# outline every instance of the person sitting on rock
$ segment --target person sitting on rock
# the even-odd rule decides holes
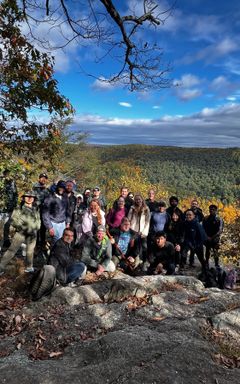
[[[135,269],[141,264],[141,260],[139,256],[138,237],[134,231],[130,229],[130,222],[128,218],[124,217],[121,222],[120,227],[112,229],[110,232],[110,240],[112,244],[112,256],[113,254],[112,260],[116,267],[120,267],[122,269],[127,273],[132,274]]]
[[[64,229],[62,237],[55,243],[51,251],[48,263],[49,264],[55,267],[57,281],[62,285],[68,285],[74,287],[80,284],[84,278],[86,274],[86,265],[82,262],[76,261],[73,257],[71,253],[71,245],[74,239],[74,230],[69,227]]]
[[[84,262],[90,272],[91,271],[96,272],[96,275],[100,276],[104,272],[115,272],[115,266],[112,260],[112,246],[110,240],[106,234],[106,230],[104,226],[100,225],[97,229],[96,235],[88,238],[84,244],[81,257],[81,261]]]
[[[158,231],[155,236],[155,242],[148,257],[150,265],[148,269],[148,274],[165,274],[172,275],[175,271],[175,252],[174,245],[166,240],[167,236],[164,231]]]

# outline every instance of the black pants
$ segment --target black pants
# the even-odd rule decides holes
[[[216,266],[220,265],[219,264],[219,258],[218,251],[220,246],[219,241],[219,239],[215,239],[211,240],[207,240],[206,245],[206,254],[205,252],[206,261],[207,265],[209,262],[211,251],[212,249],[213,253],[213,254],[215,265]]]
[[[206,267],[206,262],[204,258],[204,252],[203,245],[195,248],[193,248],[188,246],[184,246],[182,251],[181,264],[182,268],[186,263],[187,259],[187,255],[189,251],[194,255],[195,254],[196,254],[201,264],[203,269],[207,268]]]

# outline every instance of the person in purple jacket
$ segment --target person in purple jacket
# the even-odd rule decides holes
[[[115,209],[114,207],[110,209],[106,217],[106,223],[108,224],[109,228],[110,229],[119,227],[121,223],[123,218],[127,216],[127,210],[125,207],[125,200],[123,197],[119,197],[117,201],[117,206]]]

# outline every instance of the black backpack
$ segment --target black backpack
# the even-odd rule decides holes
[[[35,273],[31,280],[29,289],[31,297],[33,301],[36,301],[40,299],[44,296],[46,296],[52,292],[56,286],[56,272],[54,267],[50,265],[44,265],[40,270]]]
[[[224,284],[226,276],[226,272],[221,268],[220,267],[216,267],[216,268],[213,267],[208,270],[208,269],[200,273],[198,277],[203,283],[206,288],[217,287],[221,289],[224,289]]]

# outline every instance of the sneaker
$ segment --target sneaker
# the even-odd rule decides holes
[[[70,282],[70,284],[69,282],[67,286],[73,288],[79,286],[74,282]]]
[[[34,272],[34,268],[33,267],[29,267],[25,269],[25,272],[28,273],[33,273]]]

